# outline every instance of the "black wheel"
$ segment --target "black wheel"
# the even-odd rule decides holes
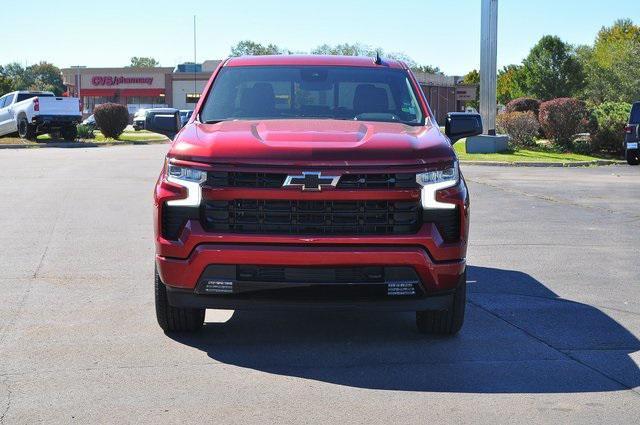
[[[26,117],[20,117],[18,121],[18,133],[20,138],[32,141],[36,140],[36,127],[28,123]]]
[[[162,329],[166,332],[193,332],[201,329],[204,323],[205,309],[180,308],[169,305],[167,295],[167,291],[166,287],[159,277],[157,270],[155,270],[155,304],[157,321]]]
[[[639,151],[635,150],[635,151],[631,150],[627,150],[626,153],[626,159],[629,165],[638,165],[640,164]]]
[[[454,335],[459,332],[463,324],[464,320],[466,300],[466,271],[460,279],[458,286],[454,293],[451,307],[447,310],[421,311],[416,312],[416,324],[419,332],[424,334],[447,335]]]
[[[66,141],[75,141],[77,137],[77,127],[75,126],[69,126],[71,127],[66,127],[61,130],[61,134],[63,139]]]

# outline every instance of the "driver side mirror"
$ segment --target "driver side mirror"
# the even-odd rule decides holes
[[[445,133],[454,145],[460,139],[482,134],[483,130],[482,119],[479,113],[449,113],[446,118]]]
[[[149,110],[145,118],[145,129],[149,131],[165,135],[171,139],[177,134],[180,129],[180,117],[179,110],[171,108],[163,108],[161,109]]]

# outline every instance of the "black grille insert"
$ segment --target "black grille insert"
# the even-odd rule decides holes
[[[183,227],[189,219],[198,219],[198,208],[178,206],[169,206],[165,203],[162,209],[162,236],[168,240],[177,240],[181,233]]]
[[[417,232],[421,223],[422,211],[419,202],[361,201],[315,201],[293,200],[238,200],[226,201],[208,200],[203,203],[203,223],[206,230],[212,232],[254,233],[261,234],[355,235],[360,234],[408,234]]]
[[[443,238],[447,242],[453,242],[460,239],[460,219],[459,210],[457,207],[454,209],[428,210],[423,211],[423,223],[434,223]]]
[[[244,172],[208,172],[208,176],[206,185],[210,187],[219,188],[231,187],[236,188],[278,188],[282,186],[288,174],[276,173]],[[337,186],[338,189],[405,189],[418,188],[415,177],[415,173],[388,173],[386,174],[343,174],[341,177]],[[328,175],[333,174],[328,171]]]

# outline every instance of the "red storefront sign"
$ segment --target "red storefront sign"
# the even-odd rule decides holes
[[[117,86],[123,84],[138,84],[151,85],[153,82],[153,77],[135,77],[113,76],[93,76],[91,79],[91,84],[94,86]]]

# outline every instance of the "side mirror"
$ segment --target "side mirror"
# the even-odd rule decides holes
[[[449,113],[446,118],[445,133],[450,139],[453,144],[463,138],[474,136],[482,134],[483,130],[482,119],[480,115],[475,113]]]
[[[147,113],[145,120],[145,129],[152,132],[162,134],[172,139],[177,134],[181,127],[179,110],[171,108],[161,108],[163,109],[149,110]]]

